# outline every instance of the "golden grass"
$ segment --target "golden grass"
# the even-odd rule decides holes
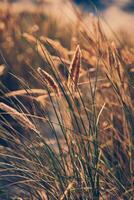
[[[78,45],[75,52],[74,56],[72,60],[72,63],[70,64],[69,71],[68,86],[73,92],[74,89],[75,91],[79,80],[80,69],[81,65],[81,51],[79,45]],[[74,87],[71,86],[74,85]]]
[[[59,27],[59,21],[47,16],[36,8],[34,13],[29,12],[19,13],[14,13],[7,10],[0,18],[1,42],[1,52],[3,64],[11,63],[11,71],[14,75],[14,81],[19,79],[19,87],[14,91],[9,91],[3,86],[1,96],[0,109],[0,122],[4,122],[12,123],[8,117],[9,115],[19,124],[23,126],[25,134],[31,130],[33,136],[32,140],[27,138],[29,146],[21,141],[19,146],[13,135],[11,140],[10,135],[10,131],[20,131],[6,128],[4,123],[0,128],[0,137],[12,143],[12,147],[7,148],[1,153],[0,162],[0,171],[2,178],[0,182],[0,190],[1,188],[2,181],[11,181],[11,190],[14,190],[14,185],[17,185],[19,189],[23,188],[25,195],[28,193],[30,199],[78,199],[132,199],[133,193],[133,171],[134,161],[133,156],[134,104],[134,83],[133,79],[134,71],[134,49],[116,38],[111,40],[107,38],[101,25],[101,19],[93,18],[89,29],[85,24],[80,11],[74,8],[75,16],[77,16],[77,20]],[[23,113],[23,107],[30,107],[30,103],[22,100],[27,96],[32,99],[32,110],[28,113]],[[8,88],[7,71],[3,72],[3,66],[1,82],[4,82]],[[3,161],[3,156],[11,158]],[[13,173],[16,179],[11,179]],[[5,185],[5,192],[9,192]]]
[[[0,103],[0,110],[1,108],[4,112],[5,110],[5,113],[11,115],[16,121],[17,119],[17,122],[21,123],[23,126],[36,132],[37,133],[39,133],[35,126],[31,122],[24,113],[21,113],[19,112],[15,109],[3,103]]]
[[[56,95],[57,93],[58,97],[60,95],[58,86],[54,79],[45,71],[39,67],[37,70],[39,74],[43,81],[43,83],[44,81],[46,85],[47,83],[47,86],[52,88]]]

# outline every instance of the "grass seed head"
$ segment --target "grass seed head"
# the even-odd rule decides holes
[[[4,111],[8,114],[10,115],[22,125],[27,129],[33,130],[37,133],[39,133],[34,124],[31,123],[31,122],[24,113],[19,112],[15,109],[9,106],[4,103],[0,103],[0,109]]]
[[[60,95],[58,86],[54,79],[53,79],[51,75],[50,75],[45,71],[39,67],[37,70],[43,81],[45,81],[45,84],[47,84],[47,86],[51,87],[55,93],[56,94],[59,96]]]
[[[73,80],[74,88],[76,89],[78,83],[80,70],[81,62],[81,52],[80,47],[81,46],[77,45],[76,50],[74,56],[72,60],[72,62],[70,66],[69,73],[70,71],[68,81],[68,87],[71,87],[72,83]]]

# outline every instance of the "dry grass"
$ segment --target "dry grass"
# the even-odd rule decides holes
[[[34,12],[13,13],[9,10],[0,15],[0,36],[1,44],[0,73],[2,70],[2,76],[0,76],[1,85],[0,120],[1,125],[0,130],[1,145],[0,160],[0,199],[12,199],[16,198],[29,199],[38,199],[42,200],[49,199],[73,199],[90,199],[97,200],[105,199],[109,200],[120,199],[133,199],[134,193],[134,171],[133,173],[134,165],[134,137],[133,133],[134,127],[134,83],[133,79],[134,71],[133,67],[134,61],[133,48],[117,39],[108,39],[102,27],[100,18],[92,18],[92,24],[90,24],[90,31],[86,26],[80,11],[74,8],[74,12],[77,17],[76,23],[71,22],[62,27],[59,27],[59,22],[52,18],[47,16],[37,8]],[[10,91],[11,82],[16,90]],[[3,65],[7,68],[3,72]],[[7,73],[8,69],[11,73]]]

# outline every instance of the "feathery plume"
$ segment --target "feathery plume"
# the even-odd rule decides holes
[[[60,96],[60,94],[58,86],[55,81],[52,77],[51,75],[50,75],[45,71],[39,67],[37,70],[42,79],[43,80],[44,80],[47,85],[48,83],[48,87],[49,85],[57,95]]]
[[[24,113],[19,112],[15,109],[9,106],[4,103],[0,103],[0,109],[4,111],[8,114],[12,116],[16,121],[17,119],[17,123],[18,122],[24,127],[32,130],[36,132],[37,133],[39,133],[35,126],[31,122],[26,116]]]
[[[70,66],[69,71],[68,85],[69,89],[73,84],[74,86],[75,90],[76,88],[78,83],[80,70],[81,62],[81,52],[80,47],[81,46],[77,45],[75,53]]]

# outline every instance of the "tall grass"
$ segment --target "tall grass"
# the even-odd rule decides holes
[[[80,27],[80,32],[74,34],[76,45],[72,44],[73,49],[69,50],[63,47],[60,43],[29,33],[23,33],[23,41],[28,42],[28,45],[33,48],[41,66],[32,66],[29,63],[29,79],[35,80],[33,86],[37,85],[37,88],[30,88],[28,83],[14,74],[14,78],[18,79],[23,90],[4,92],[2,90],[2,103],[0,103],[0,136],[6,143],[5,147],[1,145],[0,158],[0,199],[6,199],[20,198],[25,199],[39,199],[43,200],[50,199],[58,199],[62,200],[67,199],[77,200],[91,199],[95,200],[104,199],[133,199],[134,192],[133,179],[134,172],[133,147],[134,114],[132,93],[134,85],[128,66],[127,59],[131,62],[132,55],[130,50],[125,47],[121,47],[115,42],[108,40],[102,29],[100,23],[100,19],[93,19],[92,29],[90,32],[85,25],[79,12],[78,11],[77,16]]]

